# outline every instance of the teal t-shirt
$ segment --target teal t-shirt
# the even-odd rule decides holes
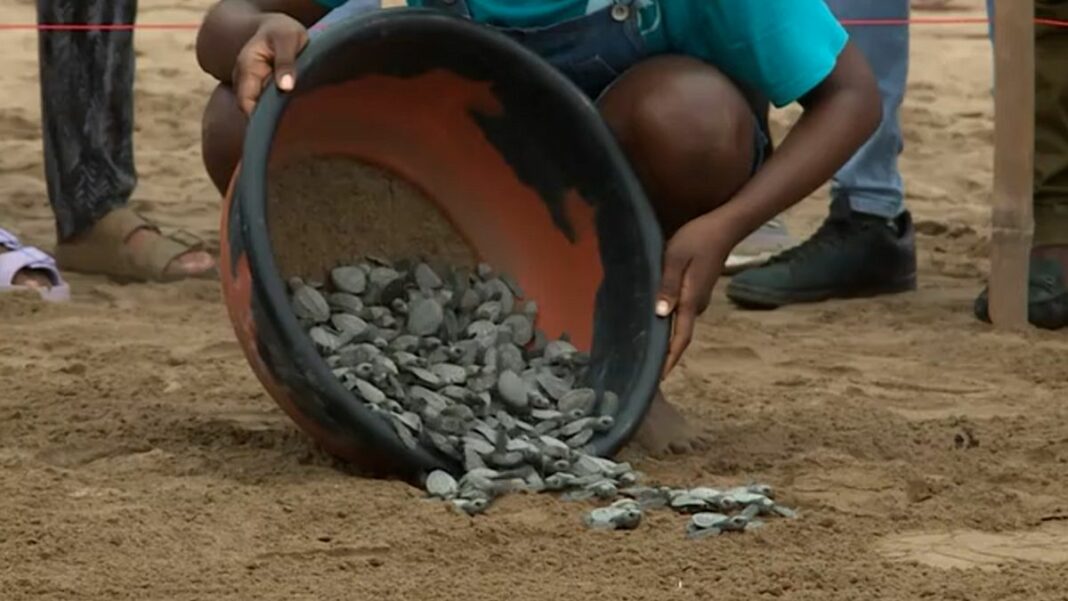
[[[637,0],[642,18],[640,25],[645,41],[655,53],[676,53],[690,55],[713,65],[731,77],[761,91],[777,108],[792,103],[813,89],[831,73],[848,38],[846,32],[822,0]],[[610,6],[612,0],[466,0],[476,22],[505,27],[545,27]],[[345,4],[346,0],[315,0],[330,9]],[[406,0],[410,6],[420,6],[423,0]]]

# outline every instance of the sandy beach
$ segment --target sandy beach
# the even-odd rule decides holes
[[[632,457],[649,477],[681,485],[769,482],[802,516],[740,535],[688,541],[679,515],[656,512],[634,533],[597,533],[581,527],[582,506],[545,496],[507,496],[475,520],[454,513],[403,483],[360,478],[322,454],[279,410],[254,378],[233,336],[216,282],[126,286],[72,274],[73,302],[53,307],[26,295],[0,295],[0,599],[6,600],[497,600],[834,599],[1036,600],[1065,598],[1068,573],[1068,419],[1065,333],[997,334],[973,318],[970,307],[988,268],[993,122],[990,48],[984,25],[915,26],[909,92],[903,114],[906,142],[902,165],[919,234],[920,288],[912,294],[750,313],[729,306],[720,289],[667,393],[715,436],[709,451],[666,461]],[[138,31],[136,159],[141,178],[132,205],[167,228],[185,228],[217,245],[220,202],[201,165],[200,116],[214,83],[195,64],[193,30]],[[0,29],[7,65],[0,78],[0,224],[45,249],[55,244],[42,167],[36,32]],[[141,0],[141,23],[196,23],[210,0]],[[786,220],[799,237],[815,229],[827,210],[826,189],[791,210]],[[34,5],[28,0],[0,0],[0,23],[34,23]],[[982,0],[958,0],[938,15],[983,17]],[[796,111],[775,114],[779,135]]]

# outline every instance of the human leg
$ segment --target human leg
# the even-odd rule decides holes
[[[1068,29],[1036,24],[1035,57],[1036,80],[1035,105],[1034,204],[1034,234],[1029,277],[1028,304],[1029,320],[1033,325],[1047,329],[1068,328]],[[1037,18],[1068,20],[1068,0],[1036,0],[1036,14]],[[988,293],[984,290],[976,300],[974,310],[978,319],[989,321]]]
[[[48,30],[39,33],[39,61],[46,184],[56,220],[58,238],[62,242],[86,231],[99,219],[116,208],[125,206],[137,182],[133,153],[133,103],[132,92],[134,69],[133,34],[129,31],[80,31]],[[137,1],[63,0],[38,0],[38,21],[43,24],[103,23],[133,24]]]
[[[871,138],[839,171],[832,180],[830,217],[809,240],[773,259],[769,265],[737,275],[728,288],[728,296],[741,306],[763,308],[842,297],[865,296],[914,290],[916,265],[911,219],[904,209],[904,187],[898,167],[898,157],[904,144],[898,115],[905,93],[908,68],[909,34],[907,24],[849,27],[851,38],[868,60],[878,81],[883,104],[883,121]],[[909,15],[909,0],[828,0],[828,4],[840,19],[906,19]]]
[[[206,107],[202,122],[202,157],[209,176],[219,193],[225,194],[241,157],[248,117],[238,107],[232,87],[228,84],[219,84],[213,92]],[[381,6],[379,0],[350,0],[332,10],[310,29],[309,37],[313,39],[323,31],[344,19],[379,10]]]
[[[68,270],[117,275],[168,275],[173,279],[207,273],[215,266],[211,256],[194,246],[164,237],[150,224],[132,227],[117,241],[101,236],[97,227],[102,221],[133,220],[126,206],[137,181],[132,145],[134,56],[132,31],[110,30],[83,31],[49,30],[39,32],[39,52],[43,139],[47,190],[56,220],[58,243],[56,253],[58,262]],[[134,24],[137,8],[137,0],[37,0],[38,21],[43,24]],[[135,264],[146,267],[146,271],[124,269]]]
[[[1034,184],[1035,247],[1047,246],[1068,247],[1068,29],[1044,25],[1036,25],[1036,82],[1035,105],[1036,110]],[[1036,0],[1036,9],[1038,18],[1068,20],[1068,0]]]
[[[754,166],[754,146],[760,138],[755,135],[756,121],[741,94],[728,79],[711,66],[687,57],[665,56],[646,60],[624,74],[599,101],[602,114],[629,158],[645,187],[667,238],[689,221],[712,210],[728,200],[751,177]],[[683,419],[681,414],[658,393],[647,417],[636,437],[636,442],[653,453],[684,452],[703,445],[705,440]],[[723,110],[707,111],[709,106],[719,107]],[[707,177],[714,172],[720,177]]]

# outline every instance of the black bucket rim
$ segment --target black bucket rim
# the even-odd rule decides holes
[[[594,138],[617,173],[621,197],[627,198],[635,215],[640,238],[646,242],[642,250],[649,267],[650,289],[655,290],[661,280],[663,239],[657,219],[636,176],[595,106],[581,90],[542,58],[502,33],[441,11],[418,8],[396,8],[345,18],[316,33],[296,61],[297,84],[294,90],[283,94],[272,84],[264,90],[248,123],[239,172],[234,191],[247,243],[246,253],[253,281],[265,298],[265,311],[294,362],[302,368],[310,386],[322,397],[333,420],[353,434],[364,448],[371,448],[401,470],[414,473],[442,469],[456,474],[464,471],[460,462],[420,446],[414,449],[405,446],[390,426],[341,385],[290,311],[277,309],[289,306],[289,298],[275,258],[266,216],[268,164],[277,128],[292,97],[301,93],[301,72],[352,39],[381,37],[398,28],[418,28],[472,40],[523,61],[529,69],[525,74],[541,87],[558,90],[569,109],[585,116],[586,131],[580,133]],[[621,449],[635,434],[654,400],[669,342],[670,321],[649,313],[647,344],[649,356],[660,359],[644,361],[626,400],[620,394],[620,408],[614,427],[591,440],[592,453],[609,458]],[[637,398],[641,403],[625,402]]]

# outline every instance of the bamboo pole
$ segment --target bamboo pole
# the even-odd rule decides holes
[[[995,155],[993,197],[991,274],[989,284],[990,316],[995,326],[1007,329],[1024,329],[1027,325],[1027,298],[1029,258],[1033,232],[1033,186],[1035,86],[1034,0],[999,0],[995,10]]]

